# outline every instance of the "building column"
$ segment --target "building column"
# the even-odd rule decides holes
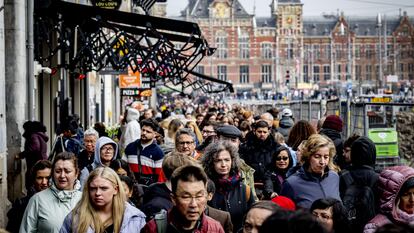
[[[15,162],[14,158],[22,149],[23,142],[22,137],[22,126],[27,117],[27,110],[28,106],[27,99],[27,83],[26,68],[27,64],[26,55],[26,11],[25,0],[5,0],[4,5],[5,49],[5,77],[6,94],[7,112],[6,120],[7,132],[7,137],[8,159],[7,165],[8,169],[8,196],[10,200],[23,196],[24,186],[24,172],[15,172],[14,167]]]

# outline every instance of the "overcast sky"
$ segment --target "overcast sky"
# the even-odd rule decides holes
[[[399,14],[399,8],[403,11],[407,11],[408,15],[414,18],[414,0],[334,0],[301,0],[304,5],[303,8],[305,16],[311,16],[320,15],[323,13],[332,13],[336,14],[337,10],[342,11],[347,15],[373,16],[379,13],[385,14],[391,16],[395,16]],[[254,2],[256,3],[256,16],[270,16],[270,10],[269,6],[272,0],[239,0],[247,12],[253,14]],[[188,2],[188,0],[168,0],[167,7],[167,12],[168,16],[178,16],[179,12],[183,10]]]

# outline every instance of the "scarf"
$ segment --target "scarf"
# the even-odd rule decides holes
[[[239,174],[235,174],[237,175],[230,176],[226,179],[219,178],[217,182],[217,191],[220,193],[226,194],[231,190],[237,185],[240,183],[241,179]]]
[[[396,209],[397,207],[396,213],[399,219],[405,223],[410,223],[414,222],[414,214],[409,214],[406,212],[402,210],[397,206]]]
[[[77,194],[81,187],[79,179],[75,181],[74,189],[72,190],[61,190],[57,188],[54,182],[52,182],[52,184],[50,187],[50,188],[52,192],[55,196],[58,199],[62,202],[67,202],[69,201]]]

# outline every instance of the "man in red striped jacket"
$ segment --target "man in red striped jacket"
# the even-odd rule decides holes
[[[141,138],[127,145],[125,152],[126,157],[128,162],[131,169],[134,173],[135,177],[140,184],[149,185],[156,182],[163,182],[166,180],[162,172],[162,163],[164,156],[163,152],[154,139],[155,139],[156,133],[159,127],[158,123],[154,119],[149,119],[141,120]]]

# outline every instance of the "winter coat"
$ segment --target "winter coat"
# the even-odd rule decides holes
[[[244,216],[250,208],[253,203],[254,203],[254,199],[251,193],[251,187],[247,187],[242,181],[241,179],[236,179],[234,182],[222,184],[217,181],[214,181],[216,187],[216,191],[212,199],[207,203],[212,207],[220,210],[229,212],[232,220],[234,232],[237,232],[242,226],[242,221]],[[250,193],[250,198],[247,197],[247,193]],[[246,189],[246,187],[250,189],[248,192]]]
[[[88,159],[89,155],[87,150],[83,150],[79,155],[78,160],[78,166],[81,171],[86,167],[94,162],[94,154],[91,155]]]
[[[143,198],[143,204],[141,208],[141,210],[145,213],[147,217],[152,217],[163,209],[169,211],[173,206],[171,199],[171,192],[168,188],[165,183],[154,183],[149,186],[146,191]]]
[[[156,143],[155,141],[143,148],[140,138],[127,146],[125,150],[125,155],[127,159],[129,166],[134,174],[139,184],[149,185],[153,183],[167,181],[162,171],[162,162],[164,158],[164,154],[161,149]]]
[[[381,194],[380,201],[380,214],[378,214],[371,220],[367,224],[364,229],[364,233],[372,233],[376,231],[376,229],[388,223],[401,223],[405,224],[414,222],[414,215],[409,215],[405,212],[399,209],[398,205],[399,201],[398,193],[403,185],[409,178],[414,177],[414,169],[410,167],[406,166],[395,166],[384,169],[380,174],[378,186]]]
[[[134,233],[134,232],[138,233],[144,227],[145,223],[145,214],[136,208],[127,203],[126,202],[126,207],[124,213],[120,229],[120,233]],[[60,229],[59,233],[76,233],[75,229],[73,229],[72,218],[73,220],[73,214],[71,213],[66,216],[66,217],[61,228]],[[87,231],[87,233],[91,233],[96,232],[91,228],[93,227],[89,227]]]
[[[121,151],[123,152],[127,146],[129,144],[135,141],[141,137],[141,128],[139,122],[138,122],[140,115],[139,111],[133,108],[129,108],[128,107],[127,112],[126,124],[122,126],[122,134],[119,143]]]
[[[249,134],[246,143],[242,144],[239,149],[239,153],[241,158],[251,167],[255,170],[254,177],[254,182],[264,182],[264,176],[266,171],[268,167],[271,162],[271,159],[273,154],[279,146],[275,141],[271,135],[264,141],[257,138],[254,134]]]
[[[272,156],[272,160],[270,165],[266,173],[265,172],[264,188],[263,193],[266,198],[270,198],[270,195],[274,192],[278,194],[280,194],[281,189],[284,181],[287,177],[287,173],[289,169],[293,166],[293,162],[292,155],[290,152],[289,148],[285,147],[288,149],[289,164],[287,168],[283,170],[277,169],[276,166],[276,156]]]
[[[27,196],[24,197],[20,199],[18,199],[13,203],[12,207],[7,213],[8,221],[6,229],[8,231],[11,233],[15,233],[19,232],[19,230],[25,210],[28,204],[30,199],[36,192],[35,188],[33,187],[28,190]]]
[[[292,118],[290,117],[282,117],[280,121],[279,122],[279,128],[278,126],[277,131],[283,135],[285,139],[285,141],[287,141],[289,133],[294,124],[294,122]]]
[[[35,163],[40,160],[46,159],[48,158],[47,149],[47,143],[49,139],[47,135],[43,132],[35,132],[30,135],[26,139],[24,147],[24,151],[20,153],[20,157],[22,158],[26,158],[27,166],[29,168],[28,171],[32,168]]]
[[[114,154],[112,160],[112,161],[116,159],[117,157],[118,149],[118,145],[111,139],[107,137],[103,136],[98,139],[95,146],[94,157],[94,161],[91,166],[90,168],[86,167],[81,170],[80,178],[80,182],[82,186],[85,184],[90,173],[90,172],[98,167],[100,167],[105,166],[102,164],[100,152],[102,147],[105,145],[109,144],[113,145],[114,149]]]
[[[314,201],[321,198],[334,198],[338,200],[341,200],[339,193],[339,177],[337,173],[326,168],[324,175],[322,177],[318,177],[314,175],[307,171],[309,165],[305,163],[296,173],[287,178],[283,184],[282,189],[280,195],[288,197],[294,201],[298,207],[309,209]]]
[[[240,172],[242,180],[242,182],[252,188],[252,195],[255,201],[257,201],[259,200],[256,193],[254,186],[255,181],[254,180],[254,174],[255,170],[248,165],[247,165],[243,159],[240,159]]]
[[[81,198],[82,192],[79,191],[80,187],[79,181],[76,180],[75,189],[71,191],[57,189],[53,183],[51,187],[36,194],[31,198],[25,211],[19,233],[33,232],[46,233],[58,233],[66,216],[75,206]]]
[[[358,184],[362,185],[366,185],[375,184],[378,182],[379,174],[375,172],[374,168],[376,159],[376,151],[375,144],[371,140],[367,138],[362,136],[355,141],[352,145],[351,150],[351,165],[348,170],[354,181],[358,181]],[[340,175],[340,192],[342,198],[344,196],[347,188],[343,175]],[[378,194],[377,185],[373,185],[373,192],[376,196],[376,203],[378,203],[379,198]],[[343,170],[342,174],[345,172]]]
[[[324,135],[331,139],[333,142],[335,146],[336,152],[336,154],[334,158],[334,163],[340,167],[342,170],[346,165],[345,159],[343,156],[343,141],[340,132],[335,130],[326,128],[322,128],[320,132],[320,134]]]
[[[229,212],[219,210],[212,207],[207,206],[205,212],[206,215],[219,222],[223,228],[226,233],[232,233],[233,231],[233,225],[231,221],[231,217]]]
[[[202,214],[201,219],[201,224],[199,224],[197,228],[192,231],[194,233],[224,233],[224,231],[220,223],[204,214]],[[169,213],[168,211],[167,220],[168,224],[166,228],[166,232],[171,233],[173,233],[188,232],[183,230],[181,231],[179,230],[181,225],[178,220],[178,211],[173,208]],[[142,231],[142,233],[157,233],[157,225],[155,219],[152,219],[145,225]]]

